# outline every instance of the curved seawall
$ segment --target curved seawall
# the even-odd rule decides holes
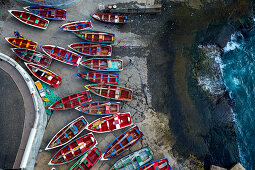
[[[16,69],[20,74],[25,81],[31,95],[33,103],[35,113],[35,117],[32,129],[31,129],[22,158],[21,162],[19,167],[23,169],[33,169],[37,157],[38,151],[40,146],[47,121],[47,117],[46,115],[44,106],[42,101],[38,93],[34,84],[34,82],[27,72],[15,61],[13,59],[2,53],[0,53],[0,59],[8,63]]]

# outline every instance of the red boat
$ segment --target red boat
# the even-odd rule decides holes
[[[139,129],[137,126],[135,126],[126,131],[114,140],[107,148],[102,157],[102,160],[108,160],[116,157],[123,153],[137,142],[143,135],[143,134]]]
[[[115,35],[111,33],[95,31],[83,30],[85,31],[79,31],[71,32],[80,38],[85,40],[87,41],[99,43],[114,43],[114,37]]]
[[[54,59],[61,62],[74,66],[78,66],[82,58],[83,57],[73,52],[57,46],[51,45],[42,45],[44,46],[40,46],[43,51],[48,55]]]
[[[68,23],[65,24],[59,27],[59,28],[64,30],[65,31],[80,31],[88,29],[91,29],[92,28],[92,24],[90,20],[86,20],[88,21],[79,21]]]
[[[67,96],[59,100],[50,106],[48,109],[57,110],[64,110],[73,108],[83,104],[91,101],[92,100],[89,91],[84,91],[86,92],[82,92],[70,95],[71,96]]]
[[[93,93],[102,97],[107,98],[118,100],[120,100],[131,101],[132,95],[132,90],[130,89],[124,88],[119,86],[107,84],[90,84],[85,86],[85,88],[89,90]]]
[[[122,66],[123,61],[119,59],[114,59],[98,58],[95,58],[91,59],[83,60],[81,63],[81,65],[93,70],[100,71],[119,71],[123,70],[123,64]]]
[[[42,29],[46,29],[49,23],[49,21],[37,15],[35,15],[31,13],[23,11],[15,10],[8,10],[15,18],[24,23],[31,26]]]
[[[38,44],[38,43],[35,42],[31,40],[23,39],[25,38],[10,37],[6,37],[5,39],[12,45],[18,48],[25,48],[31,50],[36,50],[36,48]]]
[[[56,8],[47,6],[27,6],[29,7],[24,7],[24,9],[32,13],[40,16],[47,19],[60,20],[65,20],[66,18],[66,10]]]
[[[36,64],[30,63],[25,63],[26,66],[33,75],[37,78],[45,83],[50,85],[54,87],[58,87],[62,81],[62,78],[50,70],[42,66]]]
[[[97,142],[93,134],[91,133],[88,134],[77,139],[61,148],[53,157],[48,164],[49,165],[55,165],[64,164],[69,162],[81,156],[85,153],[91,148],[97,145]]]
[[[59,147],[66,144],[72,140],[76,137],[86,128],[87,124],[87,123],[84,117],[82,116],[79,117],[68,124],[57,133],[51,140],[48,144],[45,150],[47,150]]]
[[[87,129],[93,132],[102,133],[109,132],[124,128],[132,125],[132,122],[130,113],[120,113],[122,114],[117,114],[104,117],[98,119],[94,121],[87,126]]]
[[[113,114],[120,113],[120,103],[118,102],[108,102],[104,101],[106,102],[97,102],[87,103],[83,105],[76,107],[75,109],[81,112],[94,115],[108,115]]]
[[[117,84],[119,84],[119,75],[115,74],[106,73],[98,72],[86,72],[82,73],[78,73],[77,75],[80,77],[92,82],[99,83]]]
[[[101,158],[102,154],[97,147],[95,147],[92,149],[78,160],[70,169],[71,170],[89,170],[93,168],[91,167],[94,167],[99,160]]]
[[[30,50],[23,48],[11,48],[11,49],[18,57],[27,62],[31,62],[45,67],[49,67],[52,61],[53,60],[49,57],[39,52],[36,52],[32,50]]]
[[[125,16],[115,14],[105,13],[92,13],[94,14],[90,14],[92,15],[90,16],[96,20],[107,23],[118,24],[126,24],[127,22],[127,17]]]
[[[73,43],[68,46],[77,52],[84,55],[93,56],[111,56],[112,50],[112,46],[110,45],[100,44],[96,43],[81,42],[77,43]]]
[[[158,160],[147,164],[137,169],[138,170],[171,170],[171,167],[170,166],[167,158],[159,160]]]

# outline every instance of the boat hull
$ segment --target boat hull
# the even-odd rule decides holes
[[[91,14],[91,17],[96,20],[101,22],[115,24],[126,24],[127,22],[127,17],[125,16],[115,14],[105,13],[95,13]]]
[[[36,15],[38,15],[42,17],[47,19],[58,20],[65,20],[66,18],[66,10],[52,7],[46,6],[27,6],[29,7],[24,7],[24,9]]]
[[[111,170],[128,169],[136,169],[146,164],[152,160],[153,158],[152,154],[148,146],[144,148],[140,149],[125,156],[116,161],[110,169]]]
[[[135,126],[126,131],[114,140],[107,148],[103,155],[101,160],[108,160],[116,157],[122,154],[123,153],[137,142],[143,135],[143,134],[139,129],[137,126]]]
[[[147,164],[137,169],[138,170],[155,170],[153,169],[162,170],[171,170],[171,166],[170,166],[167,158],[159,160],[158,160]]]
[[[88,151],[88,150],[97,145],[97,142],[93,134],[91,133],[88,134],[83,136],[66,145],[59,150],[53,157],[48,164],[49,165],[58,165],[67,163],[76,159],[81,156]]]
[[[82,56],[79,55],[73,52],[57,46],[51,45],[42,45],[44,46],[40,46],[43,51],[49,56],[56,60],[64,63],[67,64],[78,67],[81,60],[82,60]]]
[[[65,30],[63,31],[81,31],[85,30],[90,29],[92,28],[92,24],[90,20],[86,20],[88,21],[78,21],[65,24],[64,24],[58,28]]]
[[[68,124],[57,133],[50,141],[45,149],[46,150],[48,150],[56,148],[62,146],[66,144],[72,140],[76,137],[86,128],[87,124],[87,122],[83,115],[79,117]]]
[[[122,71],[123,69],[123,61],[119,59],[114,59],[98,58],[92,58],[94,59],[89,59],[81,61],[81,65],[92,70],[99,71]]]
[[[36,52],[32,50],[30,50],[23,48],[11,48],[12,51],[21,59],[27,62],[29,62],[40,65],[45,67],[49,67],[52,61],[53,60],[49,57],[39,52]]]
[[[87,103],[83,105],[76,107],[75,109],[79,111],[87,114],[96,115],[108,115],[120,113],[120,103],[118,102],[93,102],[91,103]]]
[[[90,84],[85,86],[85,88],[89,90],[93,93],[102,97],[116,100],[131,101],[132,97],[132,90],[130,89],[125,88],[120,86],[108,84]]]
[[[101,43],[114,43],[115,35],[111,33],[95,31],[83,30],[85,31],[76,31],[71,33],[75,34],[78,37],[82,39],[90,42]]]
[[[45,83],[50,85],[54,87],[58,87],[61,83],[62,82],[62,78],[50,70],[42,66],[36,64],[30,63],[25,63],[26,66],[33,75],[37,78]]]
[[[130,113],[120,113],[122,114],[117,114],[103,117],[96,120],[91,123],[86,127],[87,129],[87,130],[98,133],[104,133],[113,131],[127,127],[132,125],[132,122]]]
[[[56,110],[64,110],[71,109],[75,107],[79,106],[83,104],[91,101],[92,100],[89,91],[85,91],[85,92],[78,93],[70,95],[71,96],[67,96],[63,98],[62,98],[50,106],[49,109]]]
[[[38,43],[35,42],[31,40],[23,39],[25,38],[9,37],[4,38],[12,45],[15,47],[20,48],[25,48],[31,50],[36,50],[36,48],[38,44]]]
[[[24,23],[30,26],[42,29],[46,29],[48,27],[49,21],[39,16],[28,12],[16,10],[8,10],[14,17],[23,23]]]
[[[97,163],[100,159],[102,155],[102,154],[97,147],[94,147],[89,151],[76,162],[70,169],[71,170],[83,170],[81,169],[87,170],[92,169]]]
[[[84,55],[91,56],[111,56],[112,50],[112,46],[110,45],[96,43],[80,42],[78,43],[74,43],[69,45],[70,48],[79,53]]]
[[[106,73],[98,72],[85,72],[83,73],[78,73],[77,75],[82,78],[89,81],[96,83],[100,83],[115,84],[119,84],[119,75],[115,74]]]

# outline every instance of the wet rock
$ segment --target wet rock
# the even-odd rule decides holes
[[[225,90],[225,88],[221,72],[221,48],[215,45],[203,45],[199,46],[200,55],[198,60],[195,66],[194,73],[199,85],[201,86],[203,90],[207,92],[212,96],[216,96],[224,94]]]
[[[226,169],[218,166],[212,165],[211,165],[210,170],[228,170]]]
[[[245,168],[239,163],[238,162],[235,166],[230,169],[231,170],[245,170]]]

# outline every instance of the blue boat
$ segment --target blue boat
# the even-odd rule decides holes
[[[112,142],[110,144],[105,151],[102,157],[102,160],[108,160],[116,157],[122,154],[123,153],[135,144],[138,140],[142,138],[143,134],[138,127],[138,126],[134,125],[136,126],[134,126],[119,136]]]

